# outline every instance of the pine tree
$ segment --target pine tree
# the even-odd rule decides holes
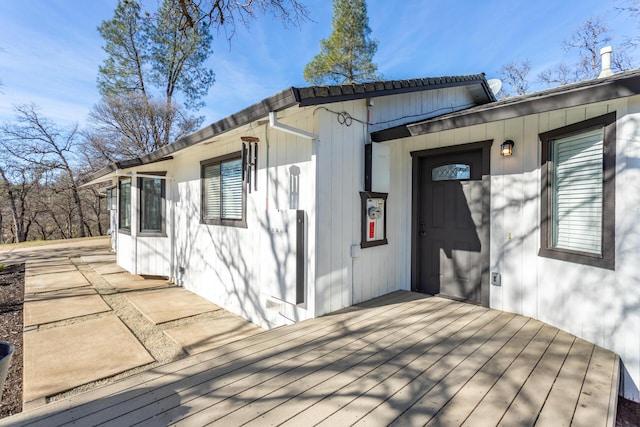
[[[312,84],[335,83],[339,84],[354,83],[376,79],[377,65],[372,62],[373,57],[377,49],[378,42],[370,38],[371,30],[368,24],[367,8],[365,0],[333,0],[333,8],[334,12],[332,25],[333,32],[328,39],[322,39],[320,53],[314,57],[304,70],[304,79]]]
[[[211,36],[207,25],[201,24],[188,28],[182,28],[180,11],[175,0],[163,0],[155,14],[143,13],[138,0],[119,0],[113,19],[103,22],[98,30],[105,41],[104,49],[108,55],[99,70],[98,85],[103,98],[93,109],[90,116],[94,133],[88,138],[88,151],[101,153],[109,151],[119,157],[126,155],[143,155],[162,147],[195,130],[202,121],[202,117],[192,117],[185,109],[196,110],[204,105],[202,101],[215,80],[213,71],[204,66],[211,53]],[[177,97],[182,100],[184,106],[178,104]]]

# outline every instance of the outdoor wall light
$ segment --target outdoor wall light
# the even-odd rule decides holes
[[[500,149],[500,155],[503,156],[511,156],[513,153],[514,141],[510,140],[506,140],[501,144]]]

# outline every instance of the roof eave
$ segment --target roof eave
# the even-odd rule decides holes
[[[640,72],[626,78],[611,79],[603,82],[547,94],[542,91],[539,96],[525,96],[520,99],[510,103],[495,105],[488,104],[481,107],[468,109],[458,113],[453,113],[406,126],[406,132],[395,132],[399,135],[414,136],[465,127],[534,114],[542,113],[560,109],[573,107],[632,96],[640,94]],[[387,132],[383,137],[394,136],[394,132]]]
[[[469,78],[461,81],[460,77],[446,78],[431,78],[375,82],[371,82],[355,85],[298,88],[300,99],[299,105],[303,107],[317,105],[371,98],[446,88],[466,86],[471,87],[477,85],[479,90],[474,93],[477,102],[482,103],[491,102],[496,100],[483,74],[465,76]],[[332,88],[341,88],[342,90],[332,92]],[[325,94],[320,95],[316,92],[325,90]],[[347,89],[356,86],[352,91]]]
[[[235,129],[257,120],[267,117],[270,111],[280,111],[298,104],[299,96],[296,88],[291,87],[274,95],[201,129],[194,133],[184,137],[147,155],[110,164],[94,173],[89,178],[83,185],[99,182],[99,180],[115,170],[125,169],[155,162],[166,160],[171,154],[202,142],[221,134]]]
[[[479,103],[491,102],[495,100],[483,73],[471,75],[375,82],[350,85],[332,86],[317,86],[306,88],[291,87],[197,131],[149,154],[123,162],[114,163],[92,174],[85,184],[98,182],[102,178],[117,170],[139,166],[162,160],[176,152],[211,139],[216,136],[225,133],[266,117],[272,112],[280,111],[297,105],[301,107],[361,99],[452,87],[466,86],[479,89],[473,91],[474,99]]]

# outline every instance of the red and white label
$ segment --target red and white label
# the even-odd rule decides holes
[[[375,237],[375,222],[371,221],[369,224],[369,239],[374,239]]]

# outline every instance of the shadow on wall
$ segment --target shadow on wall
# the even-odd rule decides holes
[[[636,285],[638,281],[637,262],[640,251],[640,229],[634,211],[639,201],[640,185],[640,121],[626,117],[617,128],[617,144],[625,143],[624,158],[618,156],[616,166],[616,214],[615,271],[540,257],[536,254],[536,265],[519,264],[523,251],[530,250],[532,241],[540,247],[540,223],[517,223],[523,230],[522,234],[504,242],[498,253],[498,258],[493,260],[492,271],[503,271],[503,277],[521,278],[527,283],[527,269],[538,269],[538,289],[520,286],[509,289],[509,283],[503,281],[502,291],[505,307],[518,307],[521,311],[525,301],[536,300],[537,318],[620,354],[623,364],[621,389],[626,397],[639,401],[640,397],[637,380],[640,369],[639,343],[635,332],[640,324],[640,288]],[[531,194],[513,193],[510,197],[508,188],[504,188],[498,200],[503,202],[501,207],[492,202],[492,223],[499,224],[514,220],[513,212],[536,212],[536,218],[540,217],[539,195],[535,191]],[[510,186],[519,187],[518,179],[527,179],[517,175],[504,175]],[[557,274],[550,270],[555,264]],[[623,139],[628,135],[632,135],[631,139]],[[521,221],[522,215],[515,220]]]
[[[200,224],[200,193],[194,195],[195,185],[185,184],[181,198],[183,217],[176,219],[179,230],[189,230],[179,237],[184,243],[176,248],[177,265],[195,267],[208,279],[194,288],[209,295],[215,295],[223,301],[212,301],[236,310],[244,317],[258,323],[266,320],[280,324],[273,316],[285,316],[287,323],[297,319],[291,319],[277,309],[269,313],[266,307],[266,297],[273,297],[291,302],[291,292],[295,290],[295,265],[296,254],[295,237],[296,226],[295,217],[286,215],[278,216],[277,212],[270,213],[256,207],[261,201],[258,196],[247,200],[247,228]],[[269,177],[270,188],[276,195],[289,193],[289,205],[299,205],[300,168],[291,165],[289,181]],[[194,272],[185,271],[182,280],[193,280]],[[293,233],[293,240],[284,234],[283,230]],[[216,289],[209,294],[207,287]],[[304,281],[306,285],[306,267]],[[282,221],[274,220],[282,217]]]

